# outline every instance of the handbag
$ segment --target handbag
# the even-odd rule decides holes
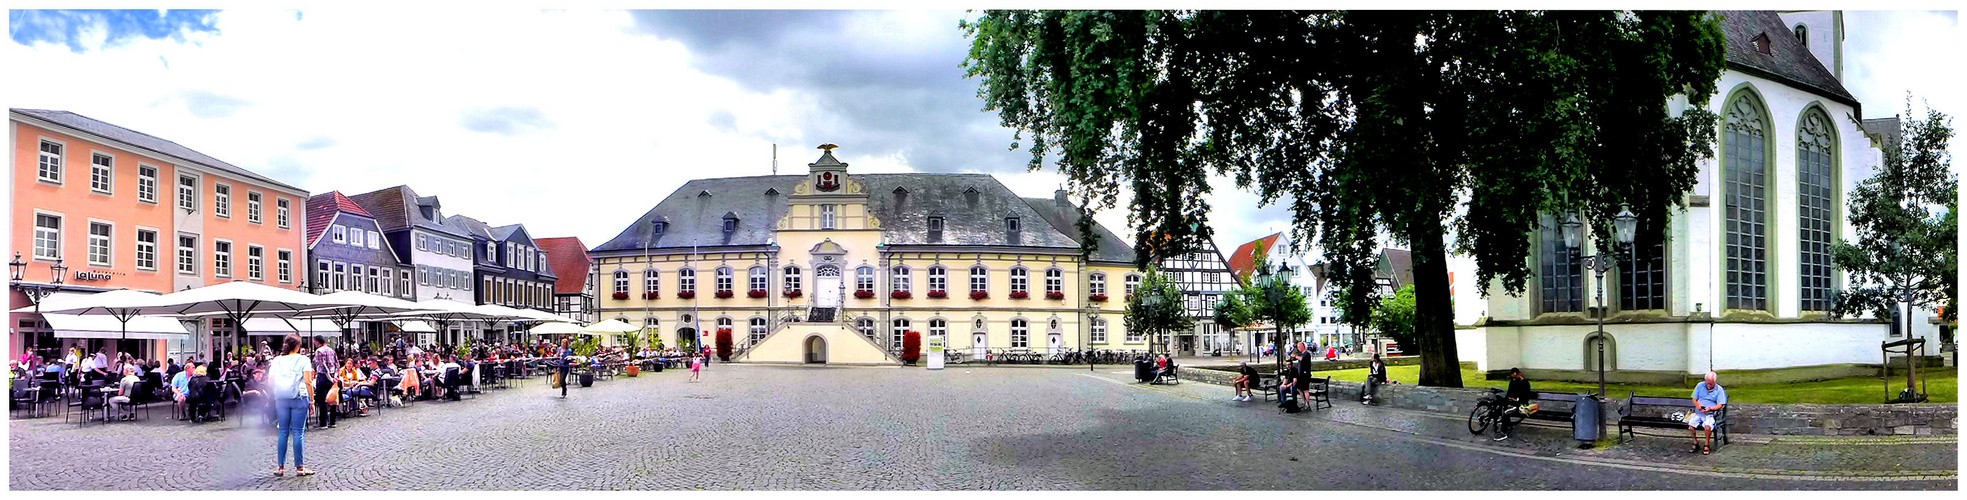
[[[551,387],[556,389],[561,387],[564,383],[562,378],[560,372],[557,371],[552,374],[551,379]]]
[[[325,397],[325,402],[330,405],[339,405],[340,401],[340,390],[339,383],[338,383],[331,386]]]

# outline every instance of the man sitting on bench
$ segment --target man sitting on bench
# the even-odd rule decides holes
[[[1154,376],[1151,380],[1151,384],[1158,384],[1165,383],[1165,379],[1171,374],[1174,368],[1172,360],[1167,354],[1162,354],[1156,361]]]
[[[1514,418],[1519,420],[1523,417],[1535,412],[1538,408],[1530,402],[1537,396],[1527,379],[1521,374],[1520,369],[1512,367],[1510,371],[1510,379],[1505,396],[1505,414],[1496,425],[1501,426],[1502,432],[1493,440],[1500,441],[1507,439],[1510,435],[1513,427],[1511,413],[1515,413]]]
[[[1714,436],[1715,413],[1722,409],[1728,403],[1725,389],[1718,385],[1716,372],[1709,371],[1705,375],[1703,383],[1696,386],[1693,392],[1693,400],[1696,412],[1688,418],[1690,433],[1694,439],[1694,445],[1690,453],[1710,454]],[[1707,429],[1707,439],[1705,443],[1700,439],[1699,430],[1703,428]]]

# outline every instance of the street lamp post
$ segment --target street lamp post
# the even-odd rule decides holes
[[[1599,397],[1606,397],[1605,368],[1605,341],[1604,318],[1606,314],[1604,299],[1604,273],[1615,265],[1611,255],[1601,252],[1581,257],[1581,265],[1593,271],[1596,279],[1597,327],[1593,338],[1596,351],[1596,369],[1598,373]],[[1620,213],[1614,217],[1614,236],[1618,244],[1627,246],[1630,251],[1635,234],[1637,218],[1628,210],[1622,209]],[[1581,248],[1584,239],[1583,222],[1575,212],[1567,215],[1562,223],[1562,235],[1565,245],[1570,248]]]

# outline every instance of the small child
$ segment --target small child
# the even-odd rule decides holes
[[[691,376],[690,380],[693,382],[700,381],[700,377],[702,366],[702,362],[700,357],[692,356],[691,359]]]

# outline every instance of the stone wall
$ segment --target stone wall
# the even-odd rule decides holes
[[[1957,404],[1882,405],[1841,405],[1795,404],[1780,405],[1736,404],[1730,406],[1731,432],[1743,434],[1797,435],[1957,435]],[[1379,396],[1381,406],[1466,416],[1477,399],[1489,391],[1485,388],[1440,388],[1401,384],[1381,385]],[[1363,383],[1332,380],[1330,384],[1330,398],[1334,404],[1356,404],[1360,399]],[[1184,381],[1228,386],[1236,375],[1230,372],[1197,369],[1183,371]],[[1616,431],[1618,398],[1604,403],[1601,413],[1605,418],[1608,437]]]
[[[1366,368],[1370,363],[1371,359],[1343,359],[1331,361],[1316,359],[1313,363],[1314,372],[1334,370],[1361,369]],[[1389,366],[1420,365],[1420,356],[1393,356],[1381,358]],[[1234,371],[1239,365],[1237,360],[1230,360],[1221,363],[1193,364],[1186,367],[1202,369],[1225,370]],[[1271,357],[1259,362],[1252,362],[1251,366],[1261,373],[1271,373],[1275,371],[1275,358]]]

